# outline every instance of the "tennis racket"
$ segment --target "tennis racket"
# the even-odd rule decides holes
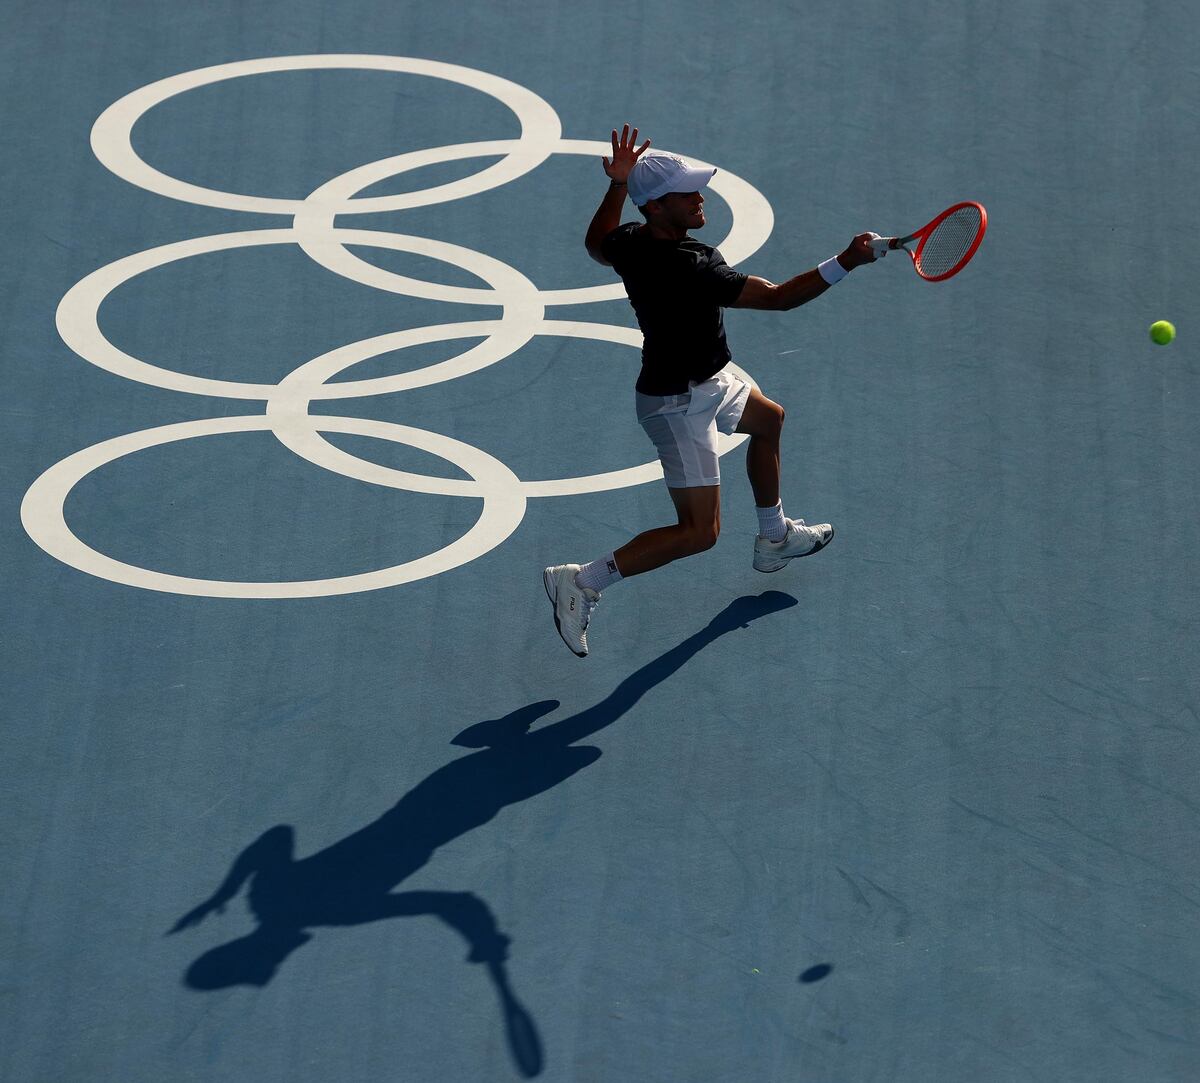
[[[971,259],[979,247],[987,228],[987,216],[985,208],[977,202],[961,202],[950,207],[912,235],[904,237],[880,238],[869,243],[879,257],[889,250],[902,249],[910,255],[916,272],[921,278],[932,282],[943,281],[958,273]]]

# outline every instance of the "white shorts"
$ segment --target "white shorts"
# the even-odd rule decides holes
[[[637,418],[656,447],[668,486],[674,488],[713,486],[720,484],[717,433],[732,434],[740,421],[751,389],[750,385],[724,368],[710,379],[700,383],[690,382],[688,392],[679,395],[657,396],[636,393]]]

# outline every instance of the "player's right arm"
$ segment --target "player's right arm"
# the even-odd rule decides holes
[[[749,276],[737,300],[728,307],[767,310],[790,310],[805,304],[826,292],[829,285],[815,268],[778,285],[757,276]],[[874,261],[876,257],[870,248],[870,239],[878,235],[866,232],[855,237],[847,248],[835,258],[847,272]]]
[[[604,265],[611,265],[601,251],[603,239],[620,225],[620,217],[627,191],[628,176],[638,158],[651,145],[648,139],[640,147],[636,147],[637,129],[631,131],[627,123],[619,136],[616,130],[612,129],[612,142],[613,156],[611,160],[607,157],[602,157],[603,167],[611,183],[588,228],[585,238],[585,246],[591,258]]]

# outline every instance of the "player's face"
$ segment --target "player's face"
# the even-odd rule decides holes
[[[686,193],[670,193],[660,198],[659,202],[667,216],[671,225],[684,230],[701,228],[706,222],[703,210],[704,198],[700,191]]]

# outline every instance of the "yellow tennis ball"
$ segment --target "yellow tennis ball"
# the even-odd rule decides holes
[[[1168,321],[1160,320],[1153,323],[1150,328],[1150,336],[1155,343],[1161,345],[1166,345],[1173,341],[1176,333],[1174,325]]]

